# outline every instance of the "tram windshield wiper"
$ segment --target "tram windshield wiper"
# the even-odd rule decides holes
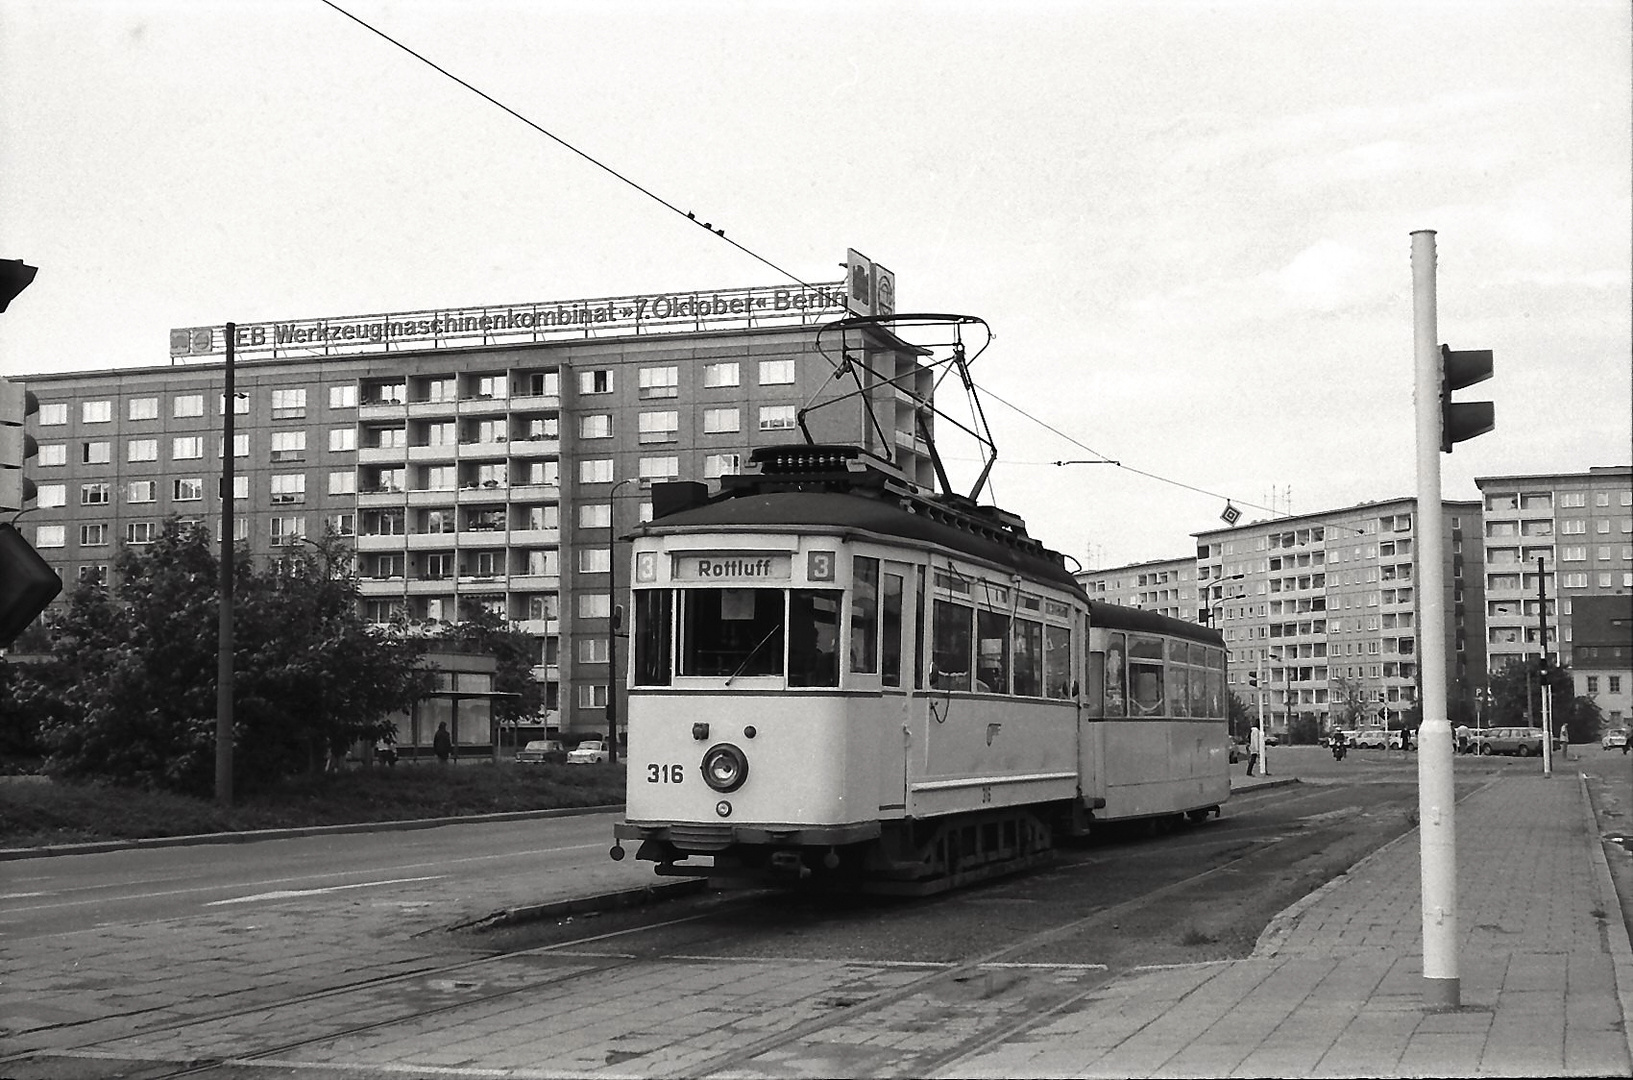
[[[743,672],[766,644],[774,637],[779,635],[783,627],[779,622],[760,640],[726,680],[725,685],[730,686],[735,679]]]

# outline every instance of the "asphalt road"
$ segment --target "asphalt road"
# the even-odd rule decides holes
[[[34,860],[3,865],[0,956],[8,975],[0,994],[0,1076],[40,1077],[177,1076],[400,1076],[405,1062],[532,1075],[810,1074],[927,1075],[1045,1011],[1087,994],[1128,968],[1244,956],[1274,914],[1415,823],[1416,755],[1379,751],[1353,753],[1340,764],[1318,749],[1272,748],[1271,773],[1303,781],[1235,796],[1220,819],[1167,831],[1133,830],[1064,849],[1052,866],[943,896],[912,900],[810,897],[755,891],[713,893],[637,909],[485,929],[451,927],[556,897],[653,881],[648,869],[606,859],[611,815]],[[1585,770],[1602,820],[1627,826],[1633,759],[1592,749],[1556,763],[1558,772]],[[1540,770],[1538,761],[1457,758],[1460,794],[1508,770]],[[853,1056],[810,1058],[837,1045],[855,1047]]]

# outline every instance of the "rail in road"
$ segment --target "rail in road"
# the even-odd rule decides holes
[[[807,1074],[909,1076],[931,1074],[1088,996],[1122,971],[1154,962],[1201,962],[1245,951],[1271,914],[1410,826],[1411,786],[1376,777],[1364,794],[1350,784],[1280,788],[1233,800],[1225,818],[1169,834],[1064,852],[1054,868],[930,901],[829,903],[756,893],[712,895],[632,914],[549,923],[496,935],[401,940],[358,930],[371,906],[321,907],[310,895],[260,912],[251,925],[280,924],[272,941],[245,929],[243,956],[223,955],[224,933],[195,939],[189,978],[202,994],[149,1011],[131,1010],[8,1032],[0,1073],[54,1077],[298,1074],[306,1077],[379,1075],[678,1076]],[[326,984],[297,990],[290,981],[256,992],[254,967],[318,960],[279,955],[304,925],[337,950]],[[121,927],[136,943],[144,931]]]

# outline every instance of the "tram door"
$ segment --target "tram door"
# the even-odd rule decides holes
[[[880,626],[880,646],[879,665],[881,694],[878,739],[879,809],[890,817],[903,810],[906,787],[906,732],[909,725],[916,681],[920,678],[917,656],[923,650],[920,636],[923,568],[886,560],[882,562],[879,586]]]

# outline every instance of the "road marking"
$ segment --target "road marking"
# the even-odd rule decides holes
[[[203,906],[220,906],[318,895],[363,888],[436,880],[446,877],[448,875],[434,875],[432,876],[404,878],[300,890],[282,890],[223,900],[208,902]]]

